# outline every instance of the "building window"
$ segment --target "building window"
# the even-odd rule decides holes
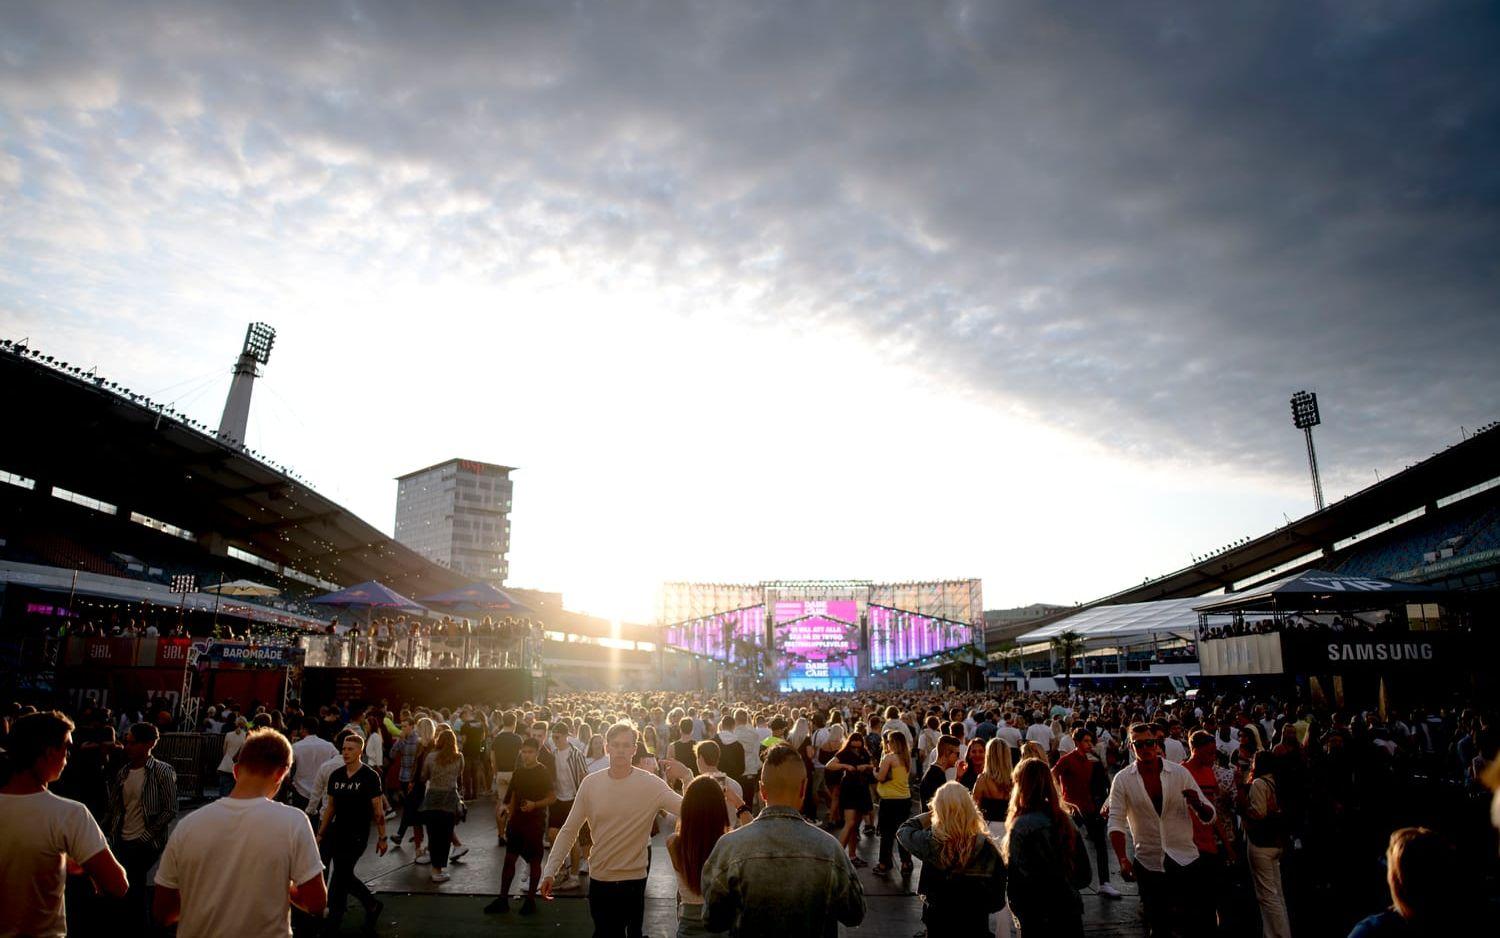
[[[30,490],[34,490],[36,484],[35,480],[16,474],[6,471],[0,469],[0,482],[7,483],[22,488]]]
[[[52,489],[52,495],[59,499],[107,514],[117,514],[118,506],[55,486]]]
[[[131,521],[165,534],[185,540],[190,541],[195,539],[193,532],[137,512],[132,511],[129,516]]]

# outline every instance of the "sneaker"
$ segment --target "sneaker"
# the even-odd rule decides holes
[[[418,864],[430,864],[430,854],[425,848],[419,852],[415,858],[415,862]]]
[[[521,915],[530,915],[535,914],[537,908],[535,900],[532,896],[528,895],[524,900],[519,910]]]
[[[401,848],[404,837],[404,834],[397,834],[390,842],[390,846],[393,848]]]
[[[507,896],[502,895],[497,897],[484,908],[484,912],[490,914],[507,913],[510,909]]]
[[[1111,884],[1107,882],[1100,885],[1098,892],[1101,895],[1111,899],[1122,899],[1122,894]]]
[[[454,860],[462,859],[469,851],[469,847],[460,845],[454,848],[450,853],[450,858]]]
[[[577,876],[573,874],[567,874],[560,877],[554,884],[554,888],[559,889],[569,889],[578,887],[580,882]]]
[[[441,883],[449,881],[451,877],[445,871],[439,870],[435,870],[430,877],[431,881],[435,883]]]

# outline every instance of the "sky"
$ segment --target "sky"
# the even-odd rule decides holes
[[[1441,450],[1499,415],[1500,9],[1483,2],[1132,3],[346,3],[0,3],[0,336],[22,339],[216,425],[246,323],[268,321],[279,335],[253,403],[248,441],[378,527],[393,530],[396,475],[455,456],[516,466],[511,584],[562,591],[570,607],[640,622],[663,580],[983,578],[987,607],[1085,601],[1186,565],[1193,557],[1311,510],[1304,442],[1290,423],[1288,397],[1302,387],[1318,393],[1325,424],[1316,431],[1325,492],[1335,500]]]

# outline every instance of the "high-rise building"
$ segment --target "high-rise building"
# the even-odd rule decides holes
[[[398,477],[395,539],[431,560],[477,580],[503,586],[508,574],[508,552],[510,544],[509,514],[512,503],[511,467],[460,459],[453,459]]]

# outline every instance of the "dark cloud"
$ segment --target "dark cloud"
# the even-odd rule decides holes
[[[1500,176],[1500,14],[1488,3],[1082,4],[444,4],[11,5],[0,16],[0,125],[20,172],[11,206],[0,210],[8,252],[42,267],[79,254],[36,230],[134,232],[143,251],[160,229],[192,222],[273,251],[320,247],[378,265],[418,262],[503,279],[556,251],[606,280],[622,267],[650,271],[666,289],[753,297],[756,316],[857,328],[891,354],[976,393],[1141,455],[1299,470],[1285,399],[1303,385],[1321,392],[1330,465],[1351,479],[1414,460],[1495,414]]]

